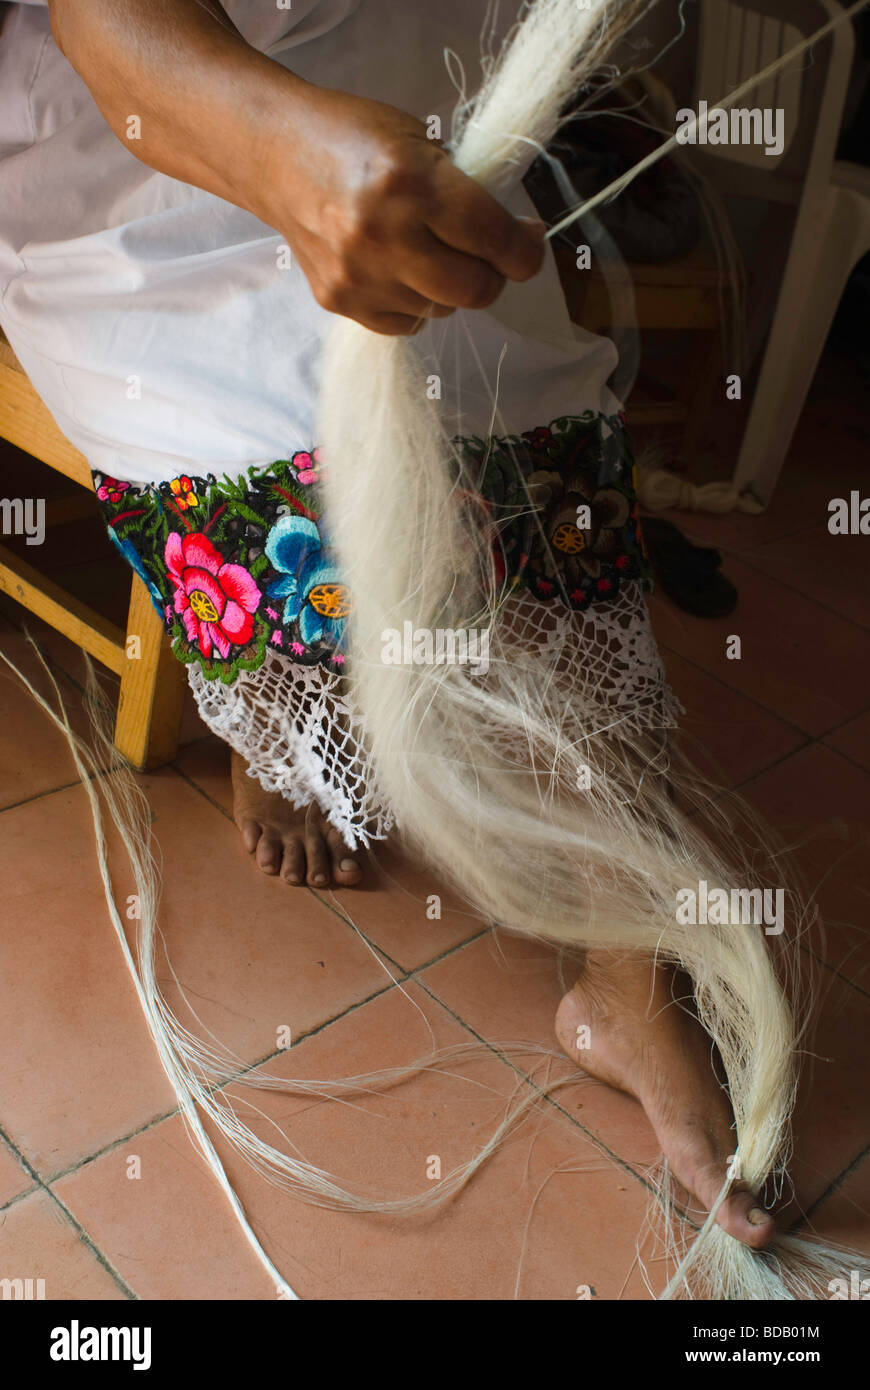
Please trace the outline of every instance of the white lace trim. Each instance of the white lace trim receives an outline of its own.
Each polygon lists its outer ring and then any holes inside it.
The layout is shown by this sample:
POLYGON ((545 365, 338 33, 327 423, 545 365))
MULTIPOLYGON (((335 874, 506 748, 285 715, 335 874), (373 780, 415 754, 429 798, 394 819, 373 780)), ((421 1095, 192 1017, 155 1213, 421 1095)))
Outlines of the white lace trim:
MULTIPOLYGON (((206 680, 197 664, 189 665, 189 679, 201 717, 211 730, 247 760, 249 775, 258 779, 264 789, 284 795, 298 809, 315 801, 352 850, 386 838, 394 823, 392 810, 380 791, 365 748, 362 720, 338 674, 319 667, 302 667, 274 648, 269 648, 263 665, 255 671, 241 671, 231 685, 206 680)), ((524 593, 510 600, 507 617, 514 637, 528 649, 540 648, 548 666, 556 659, 577 691, 606 707, 608 725, 622 736, 673 727, 680 707, 667 684, 639 582, 625 584, 613 602, 592 605, 584 614, 574 613, 559 602, 545 604, 524 593)))

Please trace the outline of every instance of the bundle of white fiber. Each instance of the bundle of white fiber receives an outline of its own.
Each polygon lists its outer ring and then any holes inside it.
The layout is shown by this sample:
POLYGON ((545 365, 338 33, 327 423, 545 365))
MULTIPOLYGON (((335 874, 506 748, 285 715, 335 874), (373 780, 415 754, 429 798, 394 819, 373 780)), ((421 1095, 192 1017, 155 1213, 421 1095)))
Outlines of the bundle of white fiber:
MULTIPOLYGON (((492 587, 490 545, 461 501, 451 446, 431 400, 412 339, 382 337, 344 320, 333 329, 323 367, 321 438, 327 463, 327 511, 333 545, 356 602, 351 621, 351 678, 377 772, 405 837, 486 917, 516 931, 575 946, 635 948, 677 962, 692 978, 700 1018, 722 1056, 736 1121, 736 1161, 723 1176, 721 1202, 738 1172, 756 1192, 785 1162, 795 1082, 796 1034, 792 1014, 760 926, 680 926, 675 917, 676 894, 701 880, 726 888, 758 882, 758 870, 718 852, 670 799, 662 776, 638 776, 646 751, 634 739, 608 733, 607 693, 578 688, 511 637, 512 603, 492 587), (409 621, 414 629, 490 627, 490 676, 483 678, 461 665, 392 665, 381 661, 382 634, 409 621), (591 768, 591 790, 578 791, 583 766, 591 768), (581 745, 568 732, 580 719, 586 733, 581 745)), ((568 100, 639 6, 598 0, 582 8, 574 0, 534 0, 487 79, 454 150, 456 165, 501 197, 522 177, 530 150, 551 140, 568 100)), ((724 1299, 782 1299, 826 1296, 827 1281, 847 1267, 837 1252, 800 1239, 782 1239, 768 1253, 755 1253, 723 1232, 711 1216, 682 1260, 666 1294, 724 1299)), ((797 956, 795 921, 783 959, 797 956)))

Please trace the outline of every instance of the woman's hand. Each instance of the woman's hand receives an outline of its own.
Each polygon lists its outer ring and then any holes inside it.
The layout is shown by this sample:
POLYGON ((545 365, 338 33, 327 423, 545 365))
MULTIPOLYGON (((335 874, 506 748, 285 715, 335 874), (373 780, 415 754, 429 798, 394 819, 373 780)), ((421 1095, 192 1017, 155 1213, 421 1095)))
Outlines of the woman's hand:
POLYGON ((424 316, 444 317, 458 308, 484 308, 498 298, 506 279, 526 281, 542 266, 544 223, 518 220, 456 167, 438 143, 427 138, 425 126, 415 118, 382 103, 302 84, 289 103, 286 131, 282 131, 266 160, 266 206, 261 215, 286 237, 322 306, 386 335, 416 332, 424 316))
POLYGON ((415 331, 426 313, 441 317, 458 307, 481 308, 495 301, 506 279, 527 280, 539 270, 543 257, 543 225, 519 221, 458 169, 417 119, 387 105, 313 86, 248 46, 216 0, 49 0, 55 40, 84 80, 114 132, 136 157, 155 169, 216 194, 254 213, 288 240, 320 304, 381 333, 405 334, 415 331), (128 136, 131 115, 137 118, 135 139, 128 136))

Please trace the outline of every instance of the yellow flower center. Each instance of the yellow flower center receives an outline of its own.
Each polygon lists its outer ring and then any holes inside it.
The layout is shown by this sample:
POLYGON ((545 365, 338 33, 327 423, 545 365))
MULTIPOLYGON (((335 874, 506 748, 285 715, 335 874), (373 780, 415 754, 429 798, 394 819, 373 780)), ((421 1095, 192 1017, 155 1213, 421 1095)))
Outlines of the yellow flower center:
POLYGON ((564 553, 575 554, 583 550, 586 546, 586 539, 582 532, 574 525, 570 523, 564 523, 555 529, 553 537, 553 543, 556 548, 564 553))
POLYGON ((189 596, 190 605, 196 616, 200 621, 214 622, 218 620, 219 614, 213 603, 203 591, 193 591, 189 596))
POLYGON ((332 619, 347 617, 352 608, 352 603, 349 591, 345 586, 338 584, 320 584, 313 587, 308 596, 308 600, 317 613, 325 617, 332 619))

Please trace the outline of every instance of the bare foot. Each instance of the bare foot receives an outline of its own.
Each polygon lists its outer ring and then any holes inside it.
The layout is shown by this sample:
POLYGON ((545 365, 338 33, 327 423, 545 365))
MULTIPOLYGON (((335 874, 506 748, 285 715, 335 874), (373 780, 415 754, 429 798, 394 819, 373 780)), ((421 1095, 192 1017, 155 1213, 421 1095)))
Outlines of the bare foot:
POLYGON ((360 865, 348 852, 338 831, 329 825, 315 804, 297 812, 281 794, 266 792, 257 780, 248 776, 244 759, 233 751, 231 757, 234 819, 241 832, 244 845, 262 871, 269 875, 280 875, 287 883, 322 888, 333 882, 340 887, 357 885, 363 875, 360 865))
MULTIPOLYGON (((556 1036, 563 1050, 587 1073, 637 1098, 643 1106, 676 1178, 701 1205, 704 1213, 710 1210, 726 1177, 728 1160, 736 1145, 730 1104, 713 1071, 710 1039, 697 1021, 673 1000, 690 998, 690 981, 666 966, 653 967, 652 959, 629 952, 589 952, 580 980, 561 1002, 556 1015, 556 1036), (578 1027, 588 1025, 590 1047, 578 1048, 578 1027)), ((732 1236, 754 1249, 766 1246, 775 1234, 774 1220, 742 1182, 737 1181, 717 1214, 717 1222, 732 1236)))

